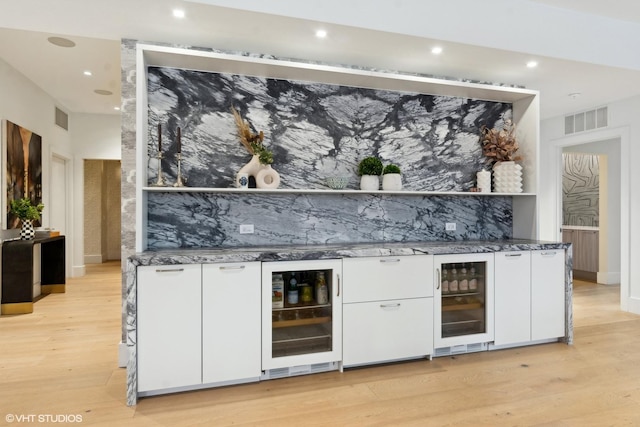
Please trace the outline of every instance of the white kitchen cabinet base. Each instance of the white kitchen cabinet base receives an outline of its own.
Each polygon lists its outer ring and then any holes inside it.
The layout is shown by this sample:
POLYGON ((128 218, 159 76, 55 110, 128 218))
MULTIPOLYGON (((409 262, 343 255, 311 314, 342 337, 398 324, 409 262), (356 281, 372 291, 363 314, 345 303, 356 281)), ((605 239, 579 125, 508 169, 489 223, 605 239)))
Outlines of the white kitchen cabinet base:
POLYGON ((554 338, 552 339, 544 339, 532 341, 527 341, 516 343, 512 343, 501 345, 496 345, 493 343, 488 344, 488 350, 499 350, 513 348, 529 346, 536 345, 553 343, 562 342, 562 338, 554 338))
POLYGON ((245 384, 255 382, 259 382, 261 378, 256 376, 255 378, 249 378, 230 381, 224 381, 204 384, 190 385, 192 386, 177 387, 139 392, 137 393, 138 397, 147 397, 167 394, 206 389, 245 384))
POLYGON ((341 370, 341 364, 338 362, 327 362, 323 363, 319 363, 303 365, 292 366, 281 368, 268 369, 264 370, 261 379, 265 380, 283 378, 294 376, 341 370))
POLYGON ((417 298, 415 299, 391 300, 372 302, 345 304, 343 310, 344 329, 343 334, 343 365, 347 367, 425 357, 433 353, 433 298, 417 298), (361 326, 364 320, 366 327, 361 326))

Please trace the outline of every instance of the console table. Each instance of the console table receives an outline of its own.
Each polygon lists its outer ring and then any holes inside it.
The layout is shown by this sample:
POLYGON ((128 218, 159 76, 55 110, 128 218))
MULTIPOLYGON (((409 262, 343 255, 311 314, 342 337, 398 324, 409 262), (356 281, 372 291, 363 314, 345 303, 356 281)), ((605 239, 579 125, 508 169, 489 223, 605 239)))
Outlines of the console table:
POLYGON ((18 240, 6 241, 2 243, 2 271, 1 275, 2 281, 1 314, 21 314, 33 312, 33 301, 34 269, 40 267, 41 289, 42 294, 55 293, 64 293, 66 280, 65 263, 65 236, 56 236, 55 237, 39 238, 32 240, 18 240), (34 247, 36 243, 40 245, 40 266, 34 266, 34 247))

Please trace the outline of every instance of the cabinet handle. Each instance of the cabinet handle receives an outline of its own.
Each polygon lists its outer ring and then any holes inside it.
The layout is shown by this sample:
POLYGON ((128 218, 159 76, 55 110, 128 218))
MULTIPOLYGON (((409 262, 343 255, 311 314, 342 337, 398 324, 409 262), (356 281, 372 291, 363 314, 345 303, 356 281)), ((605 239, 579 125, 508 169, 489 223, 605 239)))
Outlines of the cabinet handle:
POLYGON ((436 280, 437 285, 436 289, 440 289, 441 281, 440 273, 440 269, 438 268, 436 269, 437 275, 437 282, 436 280))
POLYGON ((337 274, 337 297, 341 296, 340 295, 340 276, 341 275, 337 274))
POLYGON ((505 257, 511 258, 518 257, 519 257, 523 254, 517 253, 519 254, 505 254, 505 257))
POLYGON ((395 308, 400 307, 401 304, 400 303, 397 303, 393 304, 381 304, 380 307, 383 308, 395 308))
POLYGON ((386 263, 391 263, 400 262, 400 259, 388 259, 384 258, 379 260, 381 261, 379 262, 386 263))
POLYGON ((219 269, 222 270, 241 270, 245 268, 245 265, 241 265, 239 266, 220 266, 219 269))
POLYGON ((156 269, 155 271, 159 273, 177 272, 183 272, 184 270, 184 268, 179 268, 175 269, 156 269))
POLYGON ((553 251, 548 251, 550 252, 542 252, 541 255, 544 256, 555 256, 557 252, 553 251))

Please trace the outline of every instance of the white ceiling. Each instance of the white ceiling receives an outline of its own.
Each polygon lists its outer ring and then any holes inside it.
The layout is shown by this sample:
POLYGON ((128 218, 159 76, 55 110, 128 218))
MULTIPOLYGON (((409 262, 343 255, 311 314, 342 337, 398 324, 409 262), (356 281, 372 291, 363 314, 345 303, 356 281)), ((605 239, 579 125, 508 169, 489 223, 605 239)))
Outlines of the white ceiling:
POLYGON ((284 57, 354 65, 518 85, 541 91, 541 117, 546 118, 587 109, 640 93, 640 1, 620 0, 608 3, 597 0, 371 0, 277 1, 247 0, 4 0, 0 17, 0 57, 56 99, 60 107, 71 113, 118 114, 112 107, 120 105, 120 38, 263 53, 284 57), (67 37, 77 43, 75 48, 62 48, 46 42, 50 35, 67 37), (175 6, 186 10, 186 18, 178 21, 170 15, 175 6), (324 40, 315 39, 313 32, 322 26, 330 35, 324 40), (443 46, 444 54, 434 57, 429 51, 433 45, 443 46), (539 62, 538 68, 528 69, 523 64, 532 59, 539 62), (113 95, 97 95, 94 89, 111 90, 113 95), (92 77, 82 75, 83 70, 92 70, 92 77), (567 95, 577 92, 582 94, 575 99, 567 95))

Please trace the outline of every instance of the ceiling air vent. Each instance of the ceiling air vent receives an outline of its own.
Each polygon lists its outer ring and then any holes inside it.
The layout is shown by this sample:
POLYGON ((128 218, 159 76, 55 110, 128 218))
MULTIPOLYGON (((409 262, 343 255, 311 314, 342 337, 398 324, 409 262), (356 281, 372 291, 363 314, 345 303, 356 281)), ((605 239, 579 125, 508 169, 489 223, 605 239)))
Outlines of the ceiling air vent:
POLYGON ((565 135, 577 133, 596 129, 603 128, 608 126, 608 107, 603 107, 595 109, 565 116, 565 135))
POLYGON ((55 111, 55 124, 62 128, 66 130, 68 130, 68 115, 64 112, 58 108, 56 106, 55 111))

